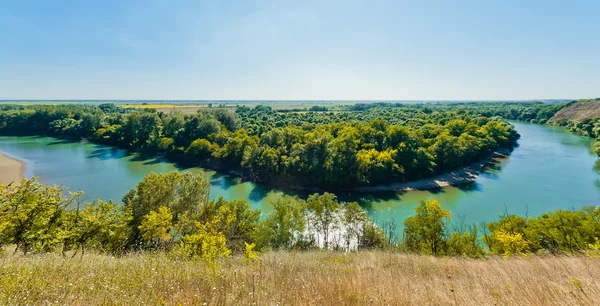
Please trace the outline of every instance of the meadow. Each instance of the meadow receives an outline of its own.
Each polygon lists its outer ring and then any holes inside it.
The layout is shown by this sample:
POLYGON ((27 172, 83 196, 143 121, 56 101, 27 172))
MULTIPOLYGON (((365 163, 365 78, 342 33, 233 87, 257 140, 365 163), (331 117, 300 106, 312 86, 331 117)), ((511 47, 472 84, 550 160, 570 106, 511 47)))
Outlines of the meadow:
POLYGON ((257 264, 243 263, 240 257, 228 258, 216 272, 198 261, 176 259, 164 253, 137 253, 119 257, 91 254, 66 260, 55 254, 0 256, 0 305, 131 305, 132 301, 140 305, 412 305, 594 305, 600 298, 600 259, 581 256, 544 256, 477 259, 436 257, 380 251, 364 251, 345 254, 319 251, 298 253, 285 251, 262 254, 257 264))

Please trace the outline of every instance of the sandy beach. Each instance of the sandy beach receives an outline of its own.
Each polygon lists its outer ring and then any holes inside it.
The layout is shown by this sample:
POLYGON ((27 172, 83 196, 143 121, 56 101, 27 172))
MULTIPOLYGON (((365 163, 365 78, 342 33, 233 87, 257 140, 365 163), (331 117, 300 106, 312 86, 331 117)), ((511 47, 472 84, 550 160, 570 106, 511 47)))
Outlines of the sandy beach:
POLYGON ((25 163, 21 161, 11 158, 5 155, 0 153, 0 183, 8 184, 14 181, 18 182, 24 178, 25 163))
POLYGON ((408 182, 388 184, 388 185, 367 186, 354 188, 353 191, 364 192, 375 192, 398 191, 424 190, 457 185, 473 181, 477 178, 485 165, 495 160, 499 160, 508 157, 510 150, 506 148, 502 148, 494 152, 490 153, 487 157, 480 161, 454 171, 438 175, 434 177, 408 182))

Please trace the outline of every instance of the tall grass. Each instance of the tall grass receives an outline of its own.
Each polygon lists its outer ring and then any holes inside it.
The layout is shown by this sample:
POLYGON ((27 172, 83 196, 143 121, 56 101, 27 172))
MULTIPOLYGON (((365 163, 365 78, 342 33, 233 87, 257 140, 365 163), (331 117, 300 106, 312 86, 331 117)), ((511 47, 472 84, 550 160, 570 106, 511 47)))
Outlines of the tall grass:
POLYGON ((201 262, 182 260, 163 253, 148 253, 132 254, 122 257, 93 254, 67 259, 55 254, 19 256, 0 255, 0 305, 157 305, 299 305, 586 305, 592 305, 600 301, 600 259, 577 256, 543 256, 481 259, 447 258, 374 251, 345 254, 329 252, 308 252, 304 253, 278 252, 263 254, 260 258, 260 264, 243 264, 239 258, 229 258, 215 271, 208 268, 201 262))

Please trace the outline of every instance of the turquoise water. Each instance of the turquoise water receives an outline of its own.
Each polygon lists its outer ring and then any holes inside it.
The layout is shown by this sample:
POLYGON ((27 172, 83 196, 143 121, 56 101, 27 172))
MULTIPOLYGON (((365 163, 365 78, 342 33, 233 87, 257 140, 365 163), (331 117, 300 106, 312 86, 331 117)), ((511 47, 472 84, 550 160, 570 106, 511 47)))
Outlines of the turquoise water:
MULTIPOLYGON (((593 139, 570 134, 561 128, 514 122, 516 128, 522 136, 517 147, 508 158, 489 166, 475 182, 455 187, 441 188, 437 190, 394 193, 337 194, 342 200, 358 201, 379 224, 392 219, 400 226, 403 220, 411 215, 420 200, 438 199, 444 208, 453 210, 453 225, 470 224, 493 220, 505 212, 532 216, 560 208, 577 208, 587 205, 600 205, 600 165, 592 151, 593 139)), ((161 159, 150 158, 123 150, 84 142, 69 142, 47 137, 0 137, 0 152, 26 162, 26 177, 38 176, 41 182, 48 184, 63 184, 74 190, 84 190, 89 200, 99 198, 120 201, 123 195, 148 173, 153 172, 164 173, 176 170, 198 172, 204 170, 199 168, 183 168, 161 159)), ((287 191, 268 188, 212 171, 205 170, 205 174, 211 181, 211 197, 223 196, 228 199, 246 199, 253 208, 258 208, 267 214, 271 209, 271 203, 287 191)))

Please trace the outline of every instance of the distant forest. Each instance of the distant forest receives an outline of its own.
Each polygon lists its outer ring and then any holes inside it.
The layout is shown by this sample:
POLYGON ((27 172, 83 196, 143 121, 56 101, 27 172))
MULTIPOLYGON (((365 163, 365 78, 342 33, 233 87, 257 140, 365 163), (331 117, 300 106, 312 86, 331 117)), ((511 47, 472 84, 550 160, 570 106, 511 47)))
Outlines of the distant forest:
MULTIPOLYGON (((235 109, 209 108, 190 114, 175 112, 169 114, 150 109, 123 108, 111 103, 96 105, 77 104, 59 105, 0 105, 0 135, 44 135, 74 139, 86 139, 93 142, 125 148, 166 154, 171 158, 190 160, 208 168, 243 171, 255 182, 270 183, 274 182, 334 189, 415 180, 450 171, 480 160, 496 149, 515 145, 520 135, 506 119, 546 123, 567 104, 518 103, 456 103, 434 104, 365 103, 348 106, 332 111, 324 107, 314 107, 307 111, 277 111, 266 105, 251 107, 239 106, 235 109)), ((600 128, 599 120, 585 123, 559 120, 554 122, 581 134, 596 137, 600 128)))

